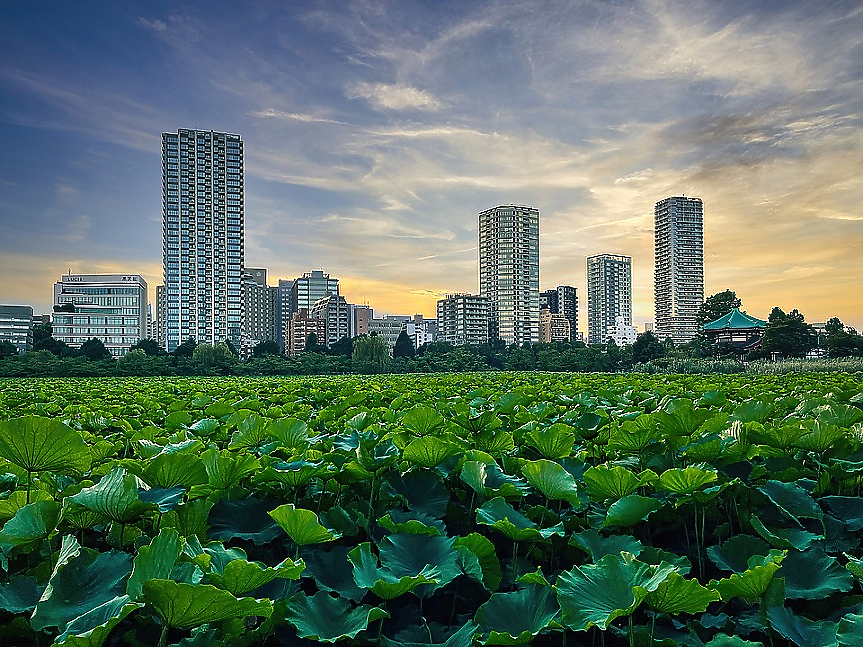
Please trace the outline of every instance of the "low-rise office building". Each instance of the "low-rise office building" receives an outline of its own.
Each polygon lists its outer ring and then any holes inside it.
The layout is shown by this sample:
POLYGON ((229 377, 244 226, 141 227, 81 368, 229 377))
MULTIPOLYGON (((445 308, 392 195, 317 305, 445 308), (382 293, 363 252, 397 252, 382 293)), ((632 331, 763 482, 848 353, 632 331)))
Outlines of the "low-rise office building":
POLYGON ((33 319, 33 310, 31 306, 17 305, 0 305, 0 341, 9 341, 20 354, 32 349, 33 339, 32 325, 33 319))

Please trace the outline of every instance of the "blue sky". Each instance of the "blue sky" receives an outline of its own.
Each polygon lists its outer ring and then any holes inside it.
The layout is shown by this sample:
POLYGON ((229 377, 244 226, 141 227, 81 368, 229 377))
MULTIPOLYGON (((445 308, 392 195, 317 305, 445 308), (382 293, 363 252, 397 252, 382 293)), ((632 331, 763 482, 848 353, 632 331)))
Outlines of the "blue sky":
POLYGON ((35 0, 0 3, 0 301, 50 309, 53 283, 64 272, 141 272, 152 286, 161 281, 160 132, 194 127, 238 133, 245 139, 246 265, 268 267, 271 283, 319 267, 339 278, 348 301, 368 301, 380 313, 434 313, 434 300, 447 291, 477 291, 476 213, 493 205, 514 202, 535 205, 541 212, 541 288, 567 283, 578 287, 585 321, 585 256, 605 252, 632 255, 635 323, 652 320, 653 203, 671 194, 697 195, 705 200, 706 292, 735 288, 749 313, 765 318, 771 307, 799 308, 811 322, 834 316, 863 329, 863 2, 670 1, 476 2, 50 2, 35 0))

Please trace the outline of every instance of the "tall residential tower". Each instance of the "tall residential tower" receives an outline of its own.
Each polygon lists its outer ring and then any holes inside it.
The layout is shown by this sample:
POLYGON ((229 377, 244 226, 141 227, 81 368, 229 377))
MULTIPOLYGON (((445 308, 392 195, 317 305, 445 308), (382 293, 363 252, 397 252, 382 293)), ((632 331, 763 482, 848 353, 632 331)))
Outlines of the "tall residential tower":
POLYGON ((655 266, 654 270, 655 334, 661 339, 671 338, 676 344, 685 343, 694 338, 698 330, 697 315, 704 298, 703 253, 703 204, 700 198, 680 196, 672 196, 657 202, 655 206, 655 266))
POLYGON ((608 254, 599 254, 587 258, 588 338, 588 344, 605 344, 609 335, 609 329, 617 325, 619 317, 624 325, 632 325, 632 293, 631 256, 608 254))
POLYGON ((521 205, 501 205, 479 213, 479 294, 489 300, 489 339, 500 339, 508 344, 539 343, 539 211, 533 207, 521 205))
POLYGON ((189 337, 200 343, 214 343, 227 340, 239 346, 242 323, 242 273, 244 262, 244 202, 243 143, 239 135, 210 131, 181 129, 176 133, 162 133, 163 259, 165 306, 164 319, 166 348, 170 352, 189 337))

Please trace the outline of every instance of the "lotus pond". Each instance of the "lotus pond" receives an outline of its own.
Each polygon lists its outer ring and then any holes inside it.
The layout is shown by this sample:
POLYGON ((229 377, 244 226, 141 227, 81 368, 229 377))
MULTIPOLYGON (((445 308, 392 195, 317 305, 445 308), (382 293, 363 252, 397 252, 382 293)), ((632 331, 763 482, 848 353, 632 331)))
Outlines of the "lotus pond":
POLYGON ((498 374, 282 379, 0 379, 0 645, 100 645, 269 646, 332 643, 394 647, 534 644, 743 647, 762 644, 822 647, 863 645, 863 447, 863 375, 681 376, 498 374))

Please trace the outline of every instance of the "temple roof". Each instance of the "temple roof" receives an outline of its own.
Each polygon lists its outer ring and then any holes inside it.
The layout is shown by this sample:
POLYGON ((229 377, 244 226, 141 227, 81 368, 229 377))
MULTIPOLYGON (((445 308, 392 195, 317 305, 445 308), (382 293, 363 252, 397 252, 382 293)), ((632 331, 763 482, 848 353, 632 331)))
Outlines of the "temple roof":
POLYGON ((701 330, 745 329, 763 328, 767 325, 766 321, 755 318, 736 308, 716 320, 703 325, 701 330))

